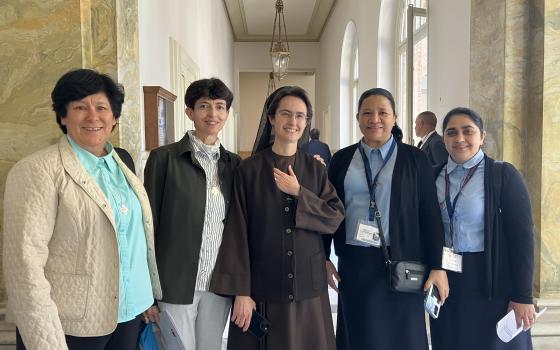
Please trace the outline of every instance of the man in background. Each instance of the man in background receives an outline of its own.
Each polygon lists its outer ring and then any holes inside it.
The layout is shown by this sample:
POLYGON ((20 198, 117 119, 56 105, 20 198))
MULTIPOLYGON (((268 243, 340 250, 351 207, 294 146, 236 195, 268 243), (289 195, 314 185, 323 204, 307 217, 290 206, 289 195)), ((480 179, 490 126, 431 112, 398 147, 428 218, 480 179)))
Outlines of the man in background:
POLYGON ((437 117, 432 111, 425 111, 418 115, 415 121, 415 132, 416 136, 422 138, 417 147, 424 151, 432 165, 437 165, 445 163, 448 158, 448 153, 445 148, 442 137, 435 130, 437 123, 437 117))
POLYGON ((302 146, 302 149, 308 154, 312 156, 316 156, 317 155, 324 160, 326 166, 328 166, 331 159, 331 152, 329 146, 325 143, 324 143, 319 140, 320 132, 317 128, 312 128, 309 133, 311 140, 302 146))

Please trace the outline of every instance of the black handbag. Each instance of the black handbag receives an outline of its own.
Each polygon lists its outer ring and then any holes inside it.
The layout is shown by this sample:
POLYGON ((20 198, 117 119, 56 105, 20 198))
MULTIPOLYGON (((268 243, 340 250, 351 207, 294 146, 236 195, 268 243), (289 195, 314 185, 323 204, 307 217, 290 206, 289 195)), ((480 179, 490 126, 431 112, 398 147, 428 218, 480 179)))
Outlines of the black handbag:
POLYGON ((424 284, 427 278, 426 266, 420 262, 412 261, 389 261, 388 265, 389 285, 393 291, 412 293, 422 293, 424 284))
POLYGON ((423 293, 423 287, 427 278, 428 271, 426 267, 423 263, 415 261, 392 261, 387 248, 381 222, 381 216, 376 203, 374 203, 375 215, 379 230, 380 237, 388 274, 388 281, 390 289, 397 292, 416 293, 423 293))

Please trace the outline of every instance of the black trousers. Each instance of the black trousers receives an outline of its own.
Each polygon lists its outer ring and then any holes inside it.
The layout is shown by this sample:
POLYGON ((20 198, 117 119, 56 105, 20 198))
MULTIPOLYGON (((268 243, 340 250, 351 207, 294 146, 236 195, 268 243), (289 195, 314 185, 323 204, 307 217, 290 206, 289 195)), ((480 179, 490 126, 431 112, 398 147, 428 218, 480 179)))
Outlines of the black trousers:
MULTIPOLYGON (((66 335, 66 340, 69 350, 136 350, 138 341, 139 335, 144 326, 141 316, 134 319, 126 322, 118 323, 116 329, 111 333, 105 336, 89 337, 78 337, 66 335)), ((16 327, 16 350, 26 350, 26 348, 21 337, 18 329, 16 327)))

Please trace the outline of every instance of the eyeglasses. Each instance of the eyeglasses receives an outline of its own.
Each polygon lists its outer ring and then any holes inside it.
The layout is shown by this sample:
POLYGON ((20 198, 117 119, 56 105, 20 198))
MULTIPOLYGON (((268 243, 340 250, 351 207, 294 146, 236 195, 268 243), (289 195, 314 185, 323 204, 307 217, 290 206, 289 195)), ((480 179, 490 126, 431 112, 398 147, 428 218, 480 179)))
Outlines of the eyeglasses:
POLYGON ((310 118, 304 113, 298 112, 294 113, 288 110, 281 110, 277 112, 277 115, 282 118, 287 120, 292 118, 295 117, 296 121, 306 121, 310 118))

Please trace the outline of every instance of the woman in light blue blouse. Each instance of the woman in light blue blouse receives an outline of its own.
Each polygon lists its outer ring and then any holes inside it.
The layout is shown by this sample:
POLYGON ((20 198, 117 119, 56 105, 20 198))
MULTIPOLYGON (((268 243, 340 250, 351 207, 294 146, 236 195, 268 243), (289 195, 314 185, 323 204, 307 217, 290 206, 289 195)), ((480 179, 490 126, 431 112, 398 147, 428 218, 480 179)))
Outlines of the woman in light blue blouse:
POLYGON ((17 327, 17 350, 27 349, 136 350, 142 320, 157 320, 157 310, 151 306, 156 298, 162 298, 155 258, 150 206, 142 183, 117 155, 109 139, 120 115, 124 98, 123 89, 108 76, 87 69, 79 69, 67 73, 60 78, 52 92, 52 100, 57 122, 64 134, 57 143, 20 160, 12 169, 7 178, 5 195, 4 268, 8 298, 8 313, 14 316, 17 327))
POLYGON ((508 311, 513 310, 518 324, 527 330, 535 321, 535 311, 532 296, 533 258, 533 226, 531 216, 531 205, 527 188, 520 173, 509 163, 495 161, 484 153, 481 148, 485 138, 482 118, 474 110, 459 107, 449 111, 443 122, 444 143, 449 154, 448 162, 437 169, 435 173, 438 199, 445 233, 445 248, 443 265, 448 271, 450 294, 437 319, 431 321, 432 348, 436 350, 459 349, 482 349, 486 350, 509 349, 532 349, 530 332, 523 332, 507 344, 503 342, 496 336, 496 324, 508 311))
POLYGON ((404 293, 393 290, 388 283, 386 259, 382 246, 381 236, 388 251, 387 256, 395 261, 422 261, 430 272, 424 285, 424 291, 433 285, 439 288, 443 302, 449 293, 446 272, 441 269, 441 261, 444 238, 431 166, 426 156, 420 149, 401 143, 398 137, 403 135, 396 125, 395 100, 390 92, 382 88, 373 88, 364 92, 359 98, 356 119, 363 137, 359 142, 342 149, 334 154, 329 167, 329 177, 345 207, 345 219, 333 236, 323 236, 325 250, 329 258, 332 240, 338 260, 338 270, 330 260, 326 261, 328 284, 339 293, 337 330, 336 337, 338 350, 370 349, 381 350, 405 349, 410 350, 427 350, 429 346, 426 331, 422 293, 404 293))

